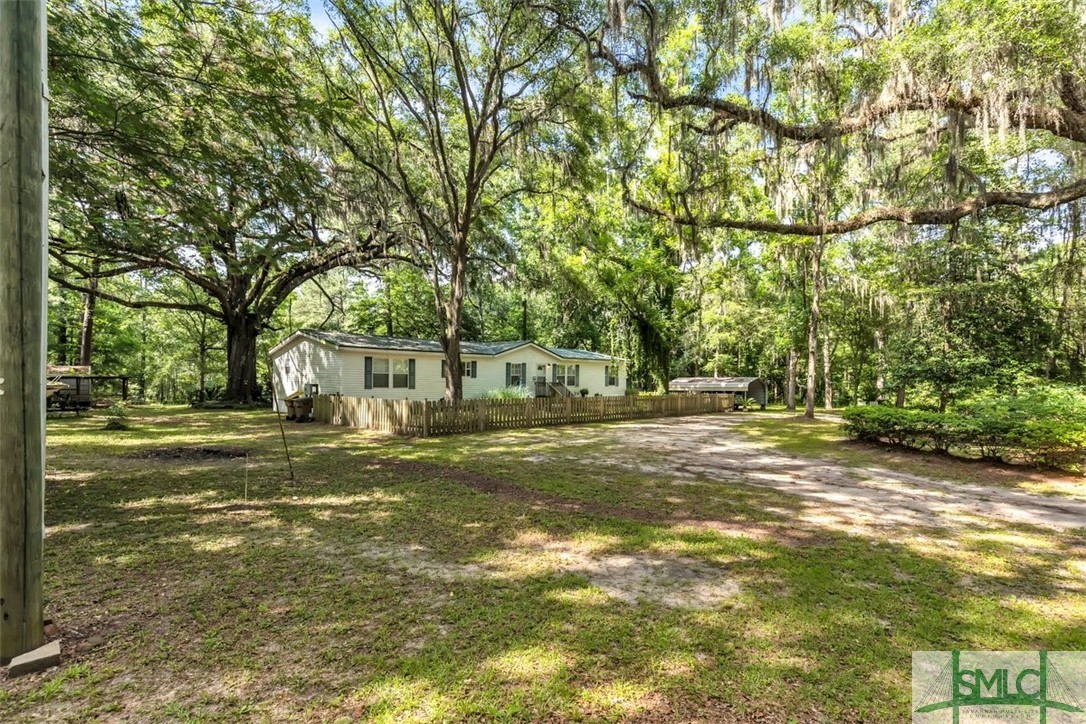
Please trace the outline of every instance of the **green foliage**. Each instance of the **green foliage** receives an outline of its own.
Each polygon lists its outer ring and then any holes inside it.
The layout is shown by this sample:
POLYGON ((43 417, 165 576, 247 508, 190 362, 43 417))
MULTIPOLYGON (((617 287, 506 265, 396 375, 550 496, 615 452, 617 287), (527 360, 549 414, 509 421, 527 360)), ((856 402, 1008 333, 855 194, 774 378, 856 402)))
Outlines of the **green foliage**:
POLYGON ((129 413, 127 403, 123 402, 116 402, 105 411, 106 423, 103 430, 122 431, 129 429, 129 413))
POLYGON ((513 386, 487 390, 481 395, 482 399, 491 400, 520 400, 527 399, 532 396, 531 392, 525 387, 513 386))
POLYGON ((854 439, 872 442, 884 441, 907 448, 974 453, 986 459, 1026 462, 1043 466, 1079 470, 1086 464, 1086 393, 1071 388, 1046 386, 1033 389, 1021 395, 985 399, 948 413, 882 406, 852 407, 842 413, 846 433, 854 439))
MULTIPOLYGON (((758 375, 780 400, 790 352, 804 358, 813 279, 809 238, 673 223, 630 207, 639 199, 675 215, 810 223, 820 211, 832 221, 883 205, 943 207, 980 191, 1057 188, 1079 178, 1081 144, 1066 136, 1023 125, 1014 103, 1036 104, 1039 117, 1066 117, 1065 130, 1082 125, 1085 26, 1062 0, 941 0, 929 3, 775 3, 692 0, 655 6, 651 29, 646 4, 624 7, 628 18, 596 17, 605 6, 492 2, 386 4, 349 0, 330 7, 343 36, 316 35, 300 3, 253 0, 240 3, 60 0, 49 4, 51 113, 50 361, 75 362, 89 275, 100 273, 93 363, 97 372, 129 374, 144 398, 175 401, 233 394, 254 378, 269 347, 300 326, 436 339, 446 321, 465 340, 532 338, 545 344, 594 349, 626 358, 631 386, 661 390, 677 374, 758 375), (584 40, 562 23, 610 27, 629 42, 620 57, 652 47, 662 81, 683 103, 656 105, 643 73, 615 73, 601 57, 586 63, 584 40), (822 128, 857 122, 839 137, 797 140, 698 103, 701 97, 768 112, 786 124, 822 128), (860 123, 873 105, 897 96, 920 108, 860 123), (131 312, 110 299, 162 306, 131 312), (369 253, 395 257, 371 265, 369 253)), ((990 208, 955 225, 899 229, 887 224, 832 238, 822 260, 820 388, 832 387, 837 405, 904 395, 910 406, 946 410, 1032 375, 1079 384, 1086 381, 1086 204, 1042 212, 990 208)))

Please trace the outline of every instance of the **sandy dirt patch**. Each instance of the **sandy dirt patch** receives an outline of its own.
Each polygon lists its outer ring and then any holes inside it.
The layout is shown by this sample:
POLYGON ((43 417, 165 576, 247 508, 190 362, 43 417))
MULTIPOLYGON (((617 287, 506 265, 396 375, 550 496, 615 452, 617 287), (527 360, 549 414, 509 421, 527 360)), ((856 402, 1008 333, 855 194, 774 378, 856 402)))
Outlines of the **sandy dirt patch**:
POLYGON ((440 561, 426 546, 397 544, 383 541, 367 541, 351 548, 336 550, 330 558, 348 567, 353 565, 352 561, 379 562, 413 576, 452 581, 475 578, 491 578, 513 580, 544 574, 572 573, 583 576, 592 585, 613 598, 632 605, 645 601, 676 608, 707 609, 716 607, 736 597, 741 588, 722 566, 681 556, 658 556, 643 554, 598 554, 590 546, 570 541, 516 541, 478 563, 440 561))
MULTIPOLYGON (((719 483, 736 482, 772 488, 802 498, 801 520, 850 532, 889 527, 935 527, 956 528, 982 520, 992 523, 1026 524, 1062 531, 1086 527, 1086 501, 1042 495, 1003 487, 934 479, 877 467, 855 468, 829 461, 781 453, 742 434, 738 427, 751 418, 739 414, 664 419, 594 428, 590 433, 597 442, 609 443, 604 450, 615 450, 584 457, 583 464, 604 465, 685 479, 701 479, 719 483)), ((574 447, 563 455, 566 459, 579 453, 574 447)))

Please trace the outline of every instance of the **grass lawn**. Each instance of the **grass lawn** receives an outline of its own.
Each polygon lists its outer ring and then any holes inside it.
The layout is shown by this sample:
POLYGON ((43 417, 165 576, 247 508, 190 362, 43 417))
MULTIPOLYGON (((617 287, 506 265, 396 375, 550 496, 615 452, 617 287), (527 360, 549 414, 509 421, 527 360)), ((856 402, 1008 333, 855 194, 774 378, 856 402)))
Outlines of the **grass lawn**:
MULTIPOLYGON (((1086 557, 1081 534, 1007 524, 871 536, 854 535, 796 520, 795 496, 739 482, 698 477, 681 481, 651 468, 585 464, 615 454, 595 425, 413 440, 316 425, 287 425, 297 480, 288 480, 275 416, 266 412, 195 412, 180 408, 140 408, 129 432, 105 432, 101 417, 49 421, 46 564, 47 615, 57 620, 67 656, 60 669, 1 683, 0 719, 123 717, 140 720, 330 719, 417 720, 514 720, 891 721, 909 718, 911 651, 929 649, 1086 649, 1086 557)), ((921 459, 901 463, 881 450, 844 447, 831 427, 755 417, 741 433, 783 450, 864 465, 937 465, 921 459)))

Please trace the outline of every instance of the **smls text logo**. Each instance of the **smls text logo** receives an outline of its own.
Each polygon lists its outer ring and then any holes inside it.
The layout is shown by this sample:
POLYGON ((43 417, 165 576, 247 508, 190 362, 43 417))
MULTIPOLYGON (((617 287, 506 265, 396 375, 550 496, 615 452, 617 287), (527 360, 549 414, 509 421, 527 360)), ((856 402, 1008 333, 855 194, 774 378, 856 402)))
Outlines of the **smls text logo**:
POLYGON ((926 651, 913 653, 913 721, 922 723, 949 722, 953 723, 1011 721, 1037 721, 1043 724, 1057 724, 1061 722, 1086 722, 1086 712, 1082 705, 1086 692, 1086 652, 1059 652, 926 651))

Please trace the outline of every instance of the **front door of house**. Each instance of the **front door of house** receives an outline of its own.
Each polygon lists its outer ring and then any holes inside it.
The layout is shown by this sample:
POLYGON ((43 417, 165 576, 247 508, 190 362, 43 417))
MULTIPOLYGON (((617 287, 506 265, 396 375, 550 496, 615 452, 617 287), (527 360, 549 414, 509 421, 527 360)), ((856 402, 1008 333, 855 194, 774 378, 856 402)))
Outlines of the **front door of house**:
POLYGON ((535 397, 545 397, 548 395, 547 382, 547 365, 538 363, 533 381, 535 390, 534 390, 535 397))

